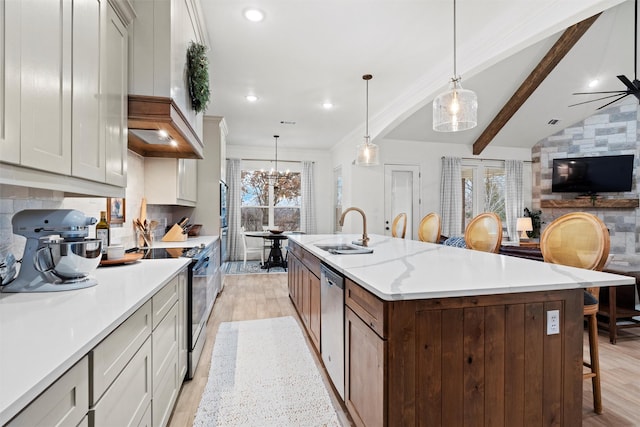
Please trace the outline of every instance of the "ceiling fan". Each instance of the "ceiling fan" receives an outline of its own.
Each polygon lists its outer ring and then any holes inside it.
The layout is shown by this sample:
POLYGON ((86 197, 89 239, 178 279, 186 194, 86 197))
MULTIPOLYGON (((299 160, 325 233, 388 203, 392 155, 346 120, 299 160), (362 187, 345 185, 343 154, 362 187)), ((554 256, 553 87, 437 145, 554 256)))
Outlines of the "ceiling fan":
POLYGON ((638 0, 635 0, 634 17, 634 79, 632 81, 624 75, 618 75, 617 78, 625 85, 627 89, 623 90, 612 91, 586 92, 573 93, 573 95, 611 94, 600 98, 599 98, 570 105, 570 107, 615 97, 615 99, 597 108, 598 111, 630 95, 635 96, 640 102, 640 82, 637 77, 637 60, 638 14, 638 0))

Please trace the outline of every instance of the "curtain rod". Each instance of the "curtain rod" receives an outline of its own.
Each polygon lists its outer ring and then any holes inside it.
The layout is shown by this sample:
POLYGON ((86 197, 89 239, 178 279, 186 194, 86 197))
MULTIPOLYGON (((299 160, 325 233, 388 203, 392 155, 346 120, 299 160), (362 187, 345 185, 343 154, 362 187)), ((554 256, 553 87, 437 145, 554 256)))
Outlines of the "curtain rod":
MULTIPOLYGON (((473 158, 461 157, 462 160, 467 160, 486 161, 504 161, 507 159, 502 159, 482 158, 473 158)), ((532 161, 528 160, 521 160, 522 162, 527 163, 532 163, 532 161)), ((447 156, 442 156, 441 159, 443 159, 447 156)))

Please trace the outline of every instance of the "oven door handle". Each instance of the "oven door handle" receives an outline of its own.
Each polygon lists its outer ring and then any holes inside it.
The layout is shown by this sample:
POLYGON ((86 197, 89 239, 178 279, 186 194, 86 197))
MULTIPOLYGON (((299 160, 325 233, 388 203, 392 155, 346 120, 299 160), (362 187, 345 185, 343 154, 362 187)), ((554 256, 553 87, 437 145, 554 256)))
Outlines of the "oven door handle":
POLYGON ((197 261, 192 270, 195 272, 195 271, 200 270, 203 266, 206 268, 210 259, 210 257, 208 256, 204 258, 197 261))

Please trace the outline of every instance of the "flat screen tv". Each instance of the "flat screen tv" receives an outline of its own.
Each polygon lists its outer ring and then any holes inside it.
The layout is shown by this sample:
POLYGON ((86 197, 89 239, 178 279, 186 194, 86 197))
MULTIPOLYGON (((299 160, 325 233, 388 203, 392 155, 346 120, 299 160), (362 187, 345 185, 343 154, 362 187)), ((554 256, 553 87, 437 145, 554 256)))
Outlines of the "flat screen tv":
POLYGON ((619 192, 632 191, 634 155, 620 155, 616 156, 608 156, 553 159, 552 192, 572 192, 591 195, 604 192, 619 192))

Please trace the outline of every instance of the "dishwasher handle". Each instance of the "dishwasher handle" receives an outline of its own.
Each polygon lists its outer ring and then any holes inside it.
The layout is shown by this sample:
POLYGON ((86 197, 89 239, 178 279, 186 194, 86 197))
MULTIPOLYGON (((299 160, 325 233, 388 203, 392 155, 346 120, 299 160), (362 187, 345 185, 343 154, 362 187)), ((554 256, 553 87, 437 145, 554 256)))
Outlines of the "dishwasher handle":
POLYGON ((333 270, 329 267, 322 263, 321 268, 321 279, 326 285, 330 286, 334 286, 340 289, 344 289, 344 278, 338 273, 333 270))

